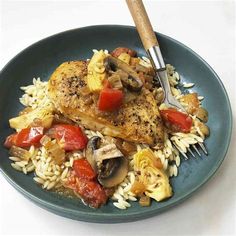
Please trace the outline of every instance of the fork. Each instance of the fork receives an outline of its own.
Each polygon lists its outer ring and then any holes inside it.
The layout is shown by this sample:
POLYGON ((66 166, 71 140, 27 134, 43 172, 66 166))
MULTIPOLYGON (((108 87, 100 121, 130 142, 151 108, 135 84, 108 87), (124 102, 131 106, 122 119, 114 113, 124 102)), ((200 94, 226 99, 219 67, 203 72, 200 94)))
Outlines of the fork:
MULTIPOLYGON (((187 113, 185 109, 172 94, 171 89, 167 75, 166 68, 158 42, 150 21, 144 6, 142 0, 126 0, 129 10, 132 16, 144 47, 150 59, 152 65, 156 72, 156 78, 160 83, 163 89, 164 93, 164 103, 169 107, 173 107, 185 113, 187 113)), ((208 154, 203 142, 198 142, 200 147, 207 156, 208 154)), ((194 143, 191 145, 198 155, 201 156, 201 154, 194 143)), ((185 158, 188 159, 188 156, 182 151, 178 147, 178 149, 185 158)), ((189 146, 188 150, 191 155, 195 156, 190 147, 189 146)))

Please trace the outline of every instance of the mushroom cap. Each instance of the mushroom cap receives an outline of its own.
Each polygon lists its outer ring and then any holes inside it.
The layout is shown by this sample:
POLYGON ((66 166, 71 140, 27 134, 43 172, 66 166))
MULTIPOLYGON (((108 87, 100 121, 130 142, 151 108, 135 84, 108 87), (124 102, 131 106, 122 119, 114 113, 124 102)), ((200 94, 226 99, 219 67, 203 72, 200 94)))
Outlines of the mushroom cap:
POLYGON ((128 159, 123 156, 121 156, 119 157, 107 160, 105 160, 102 166, 101 171, 98 175, 98 181, 99 181, 101 185, 108 188, 116 186, 122 182, 124 182, 123 181, 127 175, 128 171, 128 159))
POLYGON ((114 143, 106 145, 100 148, 101 137, 95 136, 89 139, 85 153, 86 158, 94 170, 98 174, 97 178, 101 185, 108 188, 113 187, 121 183, 125 178, 128 172, 128 161, 114 143))
POLYGON ((94 137, 90 138, 87 144, 86 151, 85 149, 85 154, 86 158, 95 172, 97 172, 97 165, 96 161, 94 157, 94 151, 99 148, 100 144, 101 138, 97 136, 92 136, 94 137))
POLYGON ((136 71, 133 70, 129 65, 122 61, 117 58, 113 57, 109 55, 105 59, 106 68, 115 71, 118 69, 120 69, 128 74, 128 76, 121 77, 121 79, 125 86, 132 91, 136 91, 137 92, 141 90, 143 85, 143 83, 136 72, 136 71))

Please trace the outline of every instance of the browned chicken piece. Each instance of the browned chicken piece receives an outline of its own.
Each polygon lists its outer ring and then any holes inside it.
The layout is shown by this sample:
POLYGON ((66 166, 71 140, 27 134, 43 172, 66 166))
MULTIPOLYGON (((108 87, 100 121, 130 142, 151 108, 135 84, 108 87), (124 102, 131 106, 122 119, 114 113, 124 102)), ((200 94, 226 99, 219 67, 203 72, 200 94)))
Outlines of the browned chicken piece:
POLYGON ((122 105, 118 111, 114 112, 102 112, 98 111, 95 96, 94 94, 89 94, 86 81, 87 69, 87 62, 83 61, 73 61, 69 62, 66 62, 60 65, 51 76, 49 83, 49 95, 55 105, 56 109, 65 116, 89 129, 101 132, 102 134, 114 137, 118 137, 125 140, 138 143, 145 143, 151 145, 156 145, 162 148, 164 136, 163 126, 157 105, 152 93, 148 90, 144 88, 137 95, 136 99, 122 105))
POLYGON ((196 93, 191 93, 189 94, 185 94, 180 100, 180 101, 185 103, 186 105, 186 109, 187 113, 192 114, 192 115, 196 112, 199 107, 199 105, 198 94, 196 93))

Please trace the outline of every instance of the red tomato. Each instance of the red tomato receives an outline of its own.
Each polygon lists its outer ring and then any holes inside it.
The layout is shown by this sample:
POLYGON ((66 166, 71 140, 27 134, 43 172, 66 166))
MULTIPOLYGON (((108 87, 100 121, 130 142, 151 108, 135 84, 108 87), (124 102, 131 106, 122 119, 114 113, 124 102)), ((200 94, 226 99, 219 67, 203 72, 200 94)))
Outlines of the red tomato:
POLYGON ((4 143, 4 145, 6 148, 10 148, 17 143, 16 142, 17 133, 15 133, 10 135, 9 135, 6 139, 4 143))
POLYGON ((27 128, 23 129, 19 132, 8 136, 4 144, 5 146, 5 147, 9 148, 14 145, 18 147, 29 147, 32 145, 38 145, 43 135, 44 129, 43 127, 30 127, 32 128, 27 128))
POLYGON ((74 171, 70 171, 69 173, 69 177, 68 175, 67 180, 64 184, 64 186, 71 189, 75 191, 77 187, 76 188, 77 184, 77 181, 75 181, 79 178, 77 178, 74 171))
POLYGON ((80 178, 84 178, 90 180, 95 179, 96 175, 95 171, 94 171, 89 163, 86 159, 78 159, 80 160, 75 160, 73 163, 73 168, 75 172, 76 175, 80 178))
POLYGON ((43 133, 44 129, 43 127, 32 127, 30 128, 22 129, 17 135, 16 142, 16 146, 21 147, 31 147, 29 146, 33 145, 39 144, 40 139, 43 137, 43 133))
POLYGON ((131 57, 135 57, 137 54, 137 52, 131 49, 123 47, 119 47, 115 49, 111 52, 111 55, 114 57, 119 57, 121 53, 126 53, 130 55, 131 57))
POLYGON ((103 88, 112 88, 110 82, 106 79, 104 79, 103 82, 103 88))
POLYGON ((184 113, 178 111, 174 109, 168 109, 166 110, 161 110, 160 112, 161 116, 166 124, 169 128, 176 132, 182 132, 186 133, 190 132, 190 130, 192 126, 192 120, 190 116, 184 113))
POLYGON ((100 184, 94 181, 83 179, 79 179, 77 183, 78 183, 75 192, 79 194, 85 202, 86 203, 90 206, 96 208, 100 207, 101 205, 105 204, 108 198, 105 192, 105 191, 100 184))
POLYGON ((84 202, 93 207, 97 208, 106 203, 106 202, 108 198, 106 193, 102 186, 97 182, 95 180, 91 180, 84 178, 80 178, 76 175, 75 170, 71 171, 66 183, 65 182, 64 186, 72 190, 81 197, 84 201, 84 202))
POLYGON ((57 139, 58 141, 64 149, 66 151, 80 150, 85 148, 87 144, 88 140, 88 139, 84 133, 82 131, 80 127, 74 125, 64 124, 56 124, 58 125, 54 125, 48 132, 48 135, 53 138, 57 139))
POLYGON ((99 99, 98 102, 98 109, 102 111, 113 111, 119 109, 120 105, 121 106, 123 99, 123 93, 122 91, 109 88, 104 88, 100 93, 99 99))

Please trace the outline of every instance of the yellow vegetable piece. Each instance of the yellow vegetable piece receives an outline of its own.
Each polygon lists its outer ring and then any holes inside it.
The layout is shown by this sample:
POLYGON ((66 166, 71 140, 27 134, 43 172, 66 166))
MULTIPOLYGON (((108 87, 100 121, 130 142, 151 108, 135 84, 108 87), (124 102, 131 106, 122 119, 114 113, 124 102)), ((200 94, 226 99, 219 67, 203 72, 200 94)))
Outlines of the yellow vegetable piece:
POLYGON ((137 153, 136 153, 135 157, 137 165, 139 162, 140 164, 142 160, 146 160, 147 161, 149 166, 153 166, 159 169, 162 169, 163 167, 160 159, 155 156, 151 149, 147 148, 142 150, 137 153))
POLYGON ((125 53, 122 53, 118 56, 118 60, 119 59, 127 64, 131 63, 130 62, 131 57, 129 54, 125 53))
POLYGON ((154 154, 151 150, 147 148, 140 151, 134 155, 134 170, 139 173, 137 182, 138 181, 143 184, 146 188, 145 195, 150 197, 156 200, 156 201, 160 201, 171 196, 172 194, 172 189, 169 183, 169 179, 165 173, 162 169, 157 168, 156 162, 156 158, 154 154))
POLYGON ((41 126, 48 128, 51 126, 53 119, 54 115, 53 114, 54 108, 53 106, 49 104, 44 107, 39 107, 26 114, 21 115, 17 117, 12 118, 9 120, 10 126, 11 128, 18 129, 23 129, 31 126, 36 118, 41 120, 41 126))
POLYGON ((131 192, 135 194, 137 196, 141 196, 146 190, 146 188, 144 184, 139 182, 135 180, 131 188, 131 192))
POLYGON ((142 196, 139 201, 139 204, 144 207, 146 207, 150 206, 151 202, 151 201, 150 197, 146 196, 142 196))
POLYGON ((140 58, 131 57, 129 65, 130 64, 132 66, 137 66, 135 65, 139 64, 140 60, 140 58))
POLYGON ((94 53, 94 54, 90 61, 88 65, 88 70, 87 83, 90 90, 90 91, 95 92, 99 91, 103 88, 102 84, 103 80, 107 77, 107 74, 105 69, 104 60, 107 56, 102 49, 98 52, 94 53))
MULTIPOLYGON (((148 185, 147 189, 148 190, 144 193, 148 196, 156 200, 157 201, 161 201, 172 196, 172 189, 169 183, 169 180, 167 176, 164 171, 155 168, 155 172, 152 173, 156 176, 154 176, 151 174, 152 177, 148 179, 151 180, 148 185)), ((149 168, 147 168, 147 172, 151 172, 149 168)))

